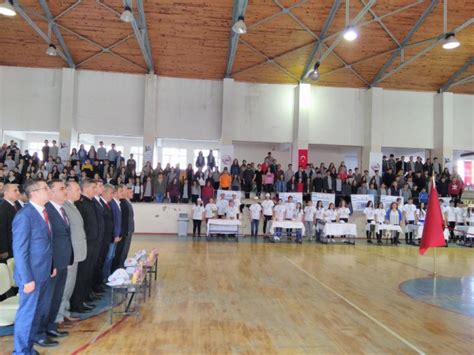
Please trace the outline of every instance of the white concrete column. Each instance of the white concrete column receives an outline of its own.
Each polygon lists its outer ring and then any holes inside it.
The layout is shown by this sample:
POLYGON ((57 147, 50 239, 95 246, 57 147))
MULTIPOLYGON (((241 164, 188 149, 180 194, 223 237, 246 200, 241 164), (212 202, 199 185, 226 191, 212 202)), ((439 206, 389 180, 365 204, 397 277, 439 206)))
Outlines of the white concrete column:
POLYGON ((434 133, 433 142, 434 148, 432 152, 432 158, 437 157, 439 162, 443 163, 443 167, 447 165, 451 169, 453 165, 453 148, 454 132, 453 128, 454 110, 453 93, 447 92, 435 95, 434 106, 434 116, 433 135, 434 133))
POLYGON ((78 137, 77 124, 75 115, 76 107, 76 69, 64 68, 62 70, 61 94, 60 105, 59 139, 59 144, 64 143, 69 145, 68 149, 78 146, 78 137))
POLYGON ((362 170, 369 169, 370 161, 370 153, 382 153, 382 147, 383 137, 386 132, 384 132, 383 121, 384 114, 383 107, 383 89, 381 88, 375 87, 368 90, 366 94, 366 98, 365 121, 364 120, 365 128, 364 145, 362 148, 362 170))
POLYGON ((229 168, 234 157, 233 132, 234 123, 239 119, 236 114, 235 104, 235 83, 233 78, 223 78, 222 118, 221 119, 221 134, 219 146, 221 161, 222 159, 221 169, 226 166, 229 168))
POLYGON ((157 134, 157 119, 156 115, 157 111, 157 95, 158 79, 156 75, 152 74, 147 74, 145 77, 144 100, 143 138, 143 144, 144 148, 143 165, 149 160, 154 168, 159 158, 157 152, 156 140, 157 134))
MULTIPOLYGON (((300 83, 295 89, 295 111, 293 129, 293 139, 291 149, 291 162, 295 171, 298 167, 298 149, 309 149, 309 109, 311 104, 317 104, 311 102, 311 85, 300 83)), ((310 157, 308 155, 308 161, 310 161, 310 157)))

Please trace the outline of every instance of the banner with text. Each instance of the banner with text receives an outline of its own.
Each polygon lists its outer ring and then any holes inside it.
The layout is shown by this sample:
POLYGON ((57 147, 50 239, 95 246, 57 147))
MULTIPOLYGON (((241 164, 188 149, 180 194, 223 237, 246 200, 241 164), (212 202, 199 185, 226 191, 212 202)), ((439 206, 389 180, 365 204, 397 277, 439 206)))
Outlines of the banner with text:
POLYGON ((367 207, 367 203, 371 200, 373 204, 374 202, 374 195, 354 194, 351 195, 351 200, 353 211, 362 211, 367 207))
POLYGON ((233 160, 234 153, 234 149, 233 145, 221 145, 220 148, 220 154, 221 164, 220 168, 221 172, 226 166, 229 170, 232 164, 233 160))
POLYGON ((311 200, 313 201, 313 205, 316 206, 317 201, 322 201, 324 208, 328 208, 329 204, 331 203, 335 203, 335 194, 320 193, 314 192, 311 195, 311 200))
POLYGON ((399 196, 384 195, 380 195, 380 200, 383 204, 385 209, 387 209, 389 208, 391 203, 393 202, 397 202, 397 199, 401 198, 401 205, 405 204, 404 203, 404 201, 403 197, 399 196))
POLYGON ((230 201, 235 193, 237 199, 241 201, 242 196, 242 192, 241 191, 223 190, 218 190, 217 193, 217 199, 220 199, 222 193, 223 194, 225 195, 225 199, 229 201, 229 199, 230 201))
POLYGON ((284 193, 282 192, 278 194, 279 199, 282 199, 284 203, 288 201, 288 197, 291 196, 293 197, 293 202, 298 202, 303 203, 302 193, 292 192, 288 192, 284 193))

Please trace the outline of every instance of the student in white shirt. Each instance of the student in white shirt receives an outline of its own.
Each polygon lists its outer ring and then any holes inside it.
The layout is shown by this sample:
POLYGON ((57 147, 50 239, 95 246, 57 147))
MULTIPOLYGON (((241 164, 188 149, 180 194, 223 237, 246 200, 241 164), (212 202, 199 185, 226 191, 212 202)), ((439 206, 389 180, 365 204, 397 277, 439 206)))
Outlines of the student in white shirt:
POLYGON ((313 203, 310 199, 307 203, 306 207, 304 209, 304 222, 306 233, 307 240, 310 241, 312 240, 313 230, 313 226, 316 222, 316 209, 313 205, 313 203))
POLYGON ((199 197, 196 202, 192 207, 193 225, 193 240, 195 239, 196 235, 196 233, 199 240, 201 237, 201 226, 203 217, 205 212, 205 208, 203 206, 202 201, 199 197))
POLYGON ((366 231, 367 243, 372 244, 372 236, 375 230, 375 224, 373 223, 375 220, 375 209, 374 209, 372 201, 368 201, 366 207, 363 212, 363 213, 366 217, 367 226, 366 227, 366 231))
POLYGON ((267 228, 268 222, 272 220, 273 216, 273 208, 275 204, 274 203, 270 198, 270 194, 266 192, 265 196, 265 200, 262 202, 263 216, 264 220, 263 225, 263 232, 266 240, 269 236, 269 234, 267 228))
POLYGON ((237 206, 235 206, 235 204, 233 200, 230 200, 229 203, 228 207, 226 209, 225 216, 226 214, 226 219, 232 219, 230 220, 238 219, 239 211, 237 206))
MULTIPOLYGON (((341 199, 339 206, 340 207, 336 210, 338 222, 343 221, 344 223, 348 223, 349 220, 350 210, 347 206, 346 201, 343 199, 341 199)), ((342 235, 341 238, 346 238, 346 235, 342 235)))
MULTIPOLYGON (((297 201, 293 219, 293 220, 299 222, 303 222, 304 215, 304 211, 301 203, 297 201)), ((301 244, 302 242, 302 231, 301 229, 297 229, 296 232, 296 238, 295 242, 301 244)))
MULTIPOLYGON (((459 226, 464 226, 466 223, 466 218, 467 212, 463 202, 462 201, 458 201, 456 205, 456 225, 459 226)), ((460 236, 455 234, 456 241, 457 239, 458 241, 461 237, 460 236)))
POLYGON ((315 222, 316 228, 316 240, 319 241, 321 236, 322 226, 324 222, 324 213, 325 211, 323 203, 321 200, 318 200, 316 204, 315 222))
POLYGON ((254 201, 250 206, 249 208, 251 221, 251 236, 256 239, 258 234, 259 221, 262 213, 262 207, 259 203, 258 204, 259 200, 258 196, 255 196, 254 201))
POLYGON ((225 198, 225 193, 221 193, 220 198, 216 203, 217 211, 218 218, 221 219, 225 218, 226 210, 228 206, 228 202, 225 198))
POLYGON ((403 206, 403 213, 405 224, 405 240, 406 244, 413 244, 413 230, 415 223, 416 216, 416 212, 417 208, 416 207, 413 203, 413 198, 409 198, 408 203, 403 206))
MULTIPOLYGON (((274 208, 274 220, 277 221, 283 221, 285 220, 286 208, 284 204, 282 199, 278 199, 278 203, 274 208)), ((281 237, 282 232, 282 228, 275 228, 275 236, 280 237, 281 237)))
POLYGON ((424 202, 420 202, 419 207, 416 212, 416 216, 417 224, 422 225, 424 224, 426 216, 426 207, 424 202))
MULTIPOLYGON (((288 220, 293 220, 296 207, 296 205, 293 201, 293 197, 292 196, 288 196, 288 199, 286 203, 285 204, 286 212, 285 219, 288 220)), ((291 228, 287 228, 287 235, 288 239, 291 239, 292 230, 291 228)))
MULTIPOLYGON (((327 210, 324 213, 324 219, 326 222, 327 223, 336 223, 337 217, 337 212, 336 212, 334 203, 330 203, 327 210)), ((334 243, 335 243, 334 236, 326 236, 334 243)))
POLYGON ((217 210, 217 207, 215 203, 213 198, 210 198, 208 203, 206 204, 205 208, 205 212, 206 224, 208 219, 212 219, 215 218, 217 210))
MULTIPOLYGON (((385 223, 386 213, 384 206, 382 202, 379 202, 376 209, 375 208, 374 215, 376 224, 383 224, 385 223)), ((382 236, 382 232, 380 231, 376 234, 377 240, 377 244, 382 244, 382 239, 381 241, 382 236)))
POLYGON ((448 206, 445 210, 445 214, 446 218, 445 219, 448 225, 448 226, 450 233, 450 240, 451 242, 455 240, 454 231, 456 224, 456 211, 455 202, 456 201, 452 200, 449 203, 449 208, 448 206))

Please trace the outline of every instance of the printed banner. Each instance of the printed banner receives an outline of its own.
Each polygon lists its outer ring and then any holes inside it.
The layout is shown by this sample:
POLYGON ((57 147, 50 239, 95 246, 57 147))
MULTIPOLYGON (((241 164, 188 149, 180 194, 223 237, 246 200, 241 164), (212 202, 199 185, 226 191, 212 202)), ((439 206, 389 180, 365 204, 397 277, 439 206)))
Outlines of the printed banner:
POLYGON ((329 204, 331 203, 335 203, 335 194, 321 193, 314 192, 311 194, 311 198, 314 206, 316 206, 317 201, 322 201, 324 208, 328 208, 329 204))
POLYGON ((62 161, 63 162, 65 162, 67 160, 69 160, 70 150, 69 143, 65 142, 60 142, 59 150, 58 154, 62 161))
POLYGON ((375 171, 379 171, 380 175, 382 174, 382 163, 383 153, 374 152, 370 152, 369 159, 370 160, 369 167, 370 165, 369 174, 374 176, 375 172, 375 171))
POLYGON ((218 190, 217 193, 217 199, 220 199, 221 194, 225 194, 225 199, 227 200, 231 200, 234 194, 236 195, 236 199, 240 200, 241 201, 242 196, 242 192, 241 191, 223 190, 218 190))
POLYGON ((474 183, 473 174, 473 166, 472 161, 464 161, 464 184, 469 186, 473 184, 474 183))
POLYGON ((281 199, 284 201, 282 202, 287 202, 289 196, 292 196, 293 200, 294 203, 298 202, 303 203, 303 198, 302 193, 293 192, 289 192, 283 193, 283 192, 278 194, 279 199, 281 199))
POLYGON ((299 149, 298 152, 298 167, 301 167, 306 168, 306 166, 308 163, 308 149, 299 149))
POLYGON ((367 206, 368 201, 372 201, 373 204, 374 202, 374 195, 352 194, 351 196, 351 200, 353 211, 363 211, 367 206))
POLYGON ((381 195, 380 198, 380 202, 382 202, 384 206, 385 210, 389 208, 391 203, 393 202, 397 202, 397 199, 401 198, 401 205, 405 204, 404 203, 404 201, 403 197, 399 196, 383 195, 381 195))
POLYGON ((149 161, 154 167, 153 162, 153 147, 150 145, 144 145, 143 161, 143 165, 144 165, 149 161))

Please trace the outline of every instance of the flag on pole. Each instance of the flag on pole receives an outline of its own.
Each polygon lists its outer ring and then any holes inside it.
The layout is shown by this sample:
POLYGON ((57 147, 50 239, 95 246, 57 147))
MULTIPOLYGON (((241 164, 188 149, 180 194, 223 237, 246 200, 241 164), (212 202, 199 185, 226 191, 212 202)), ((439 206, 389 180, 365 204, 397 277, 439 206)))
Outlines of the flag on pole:
POLYGON ((427 211, 420 245, 419 252, 422 256, 426 252, 428 248, 433 247, 441 247, 446 245, 445 243, 443 229, 443 219, 437 191, 435 186, 434 179, 433 180, 429 196, 428 207, 427 211))

